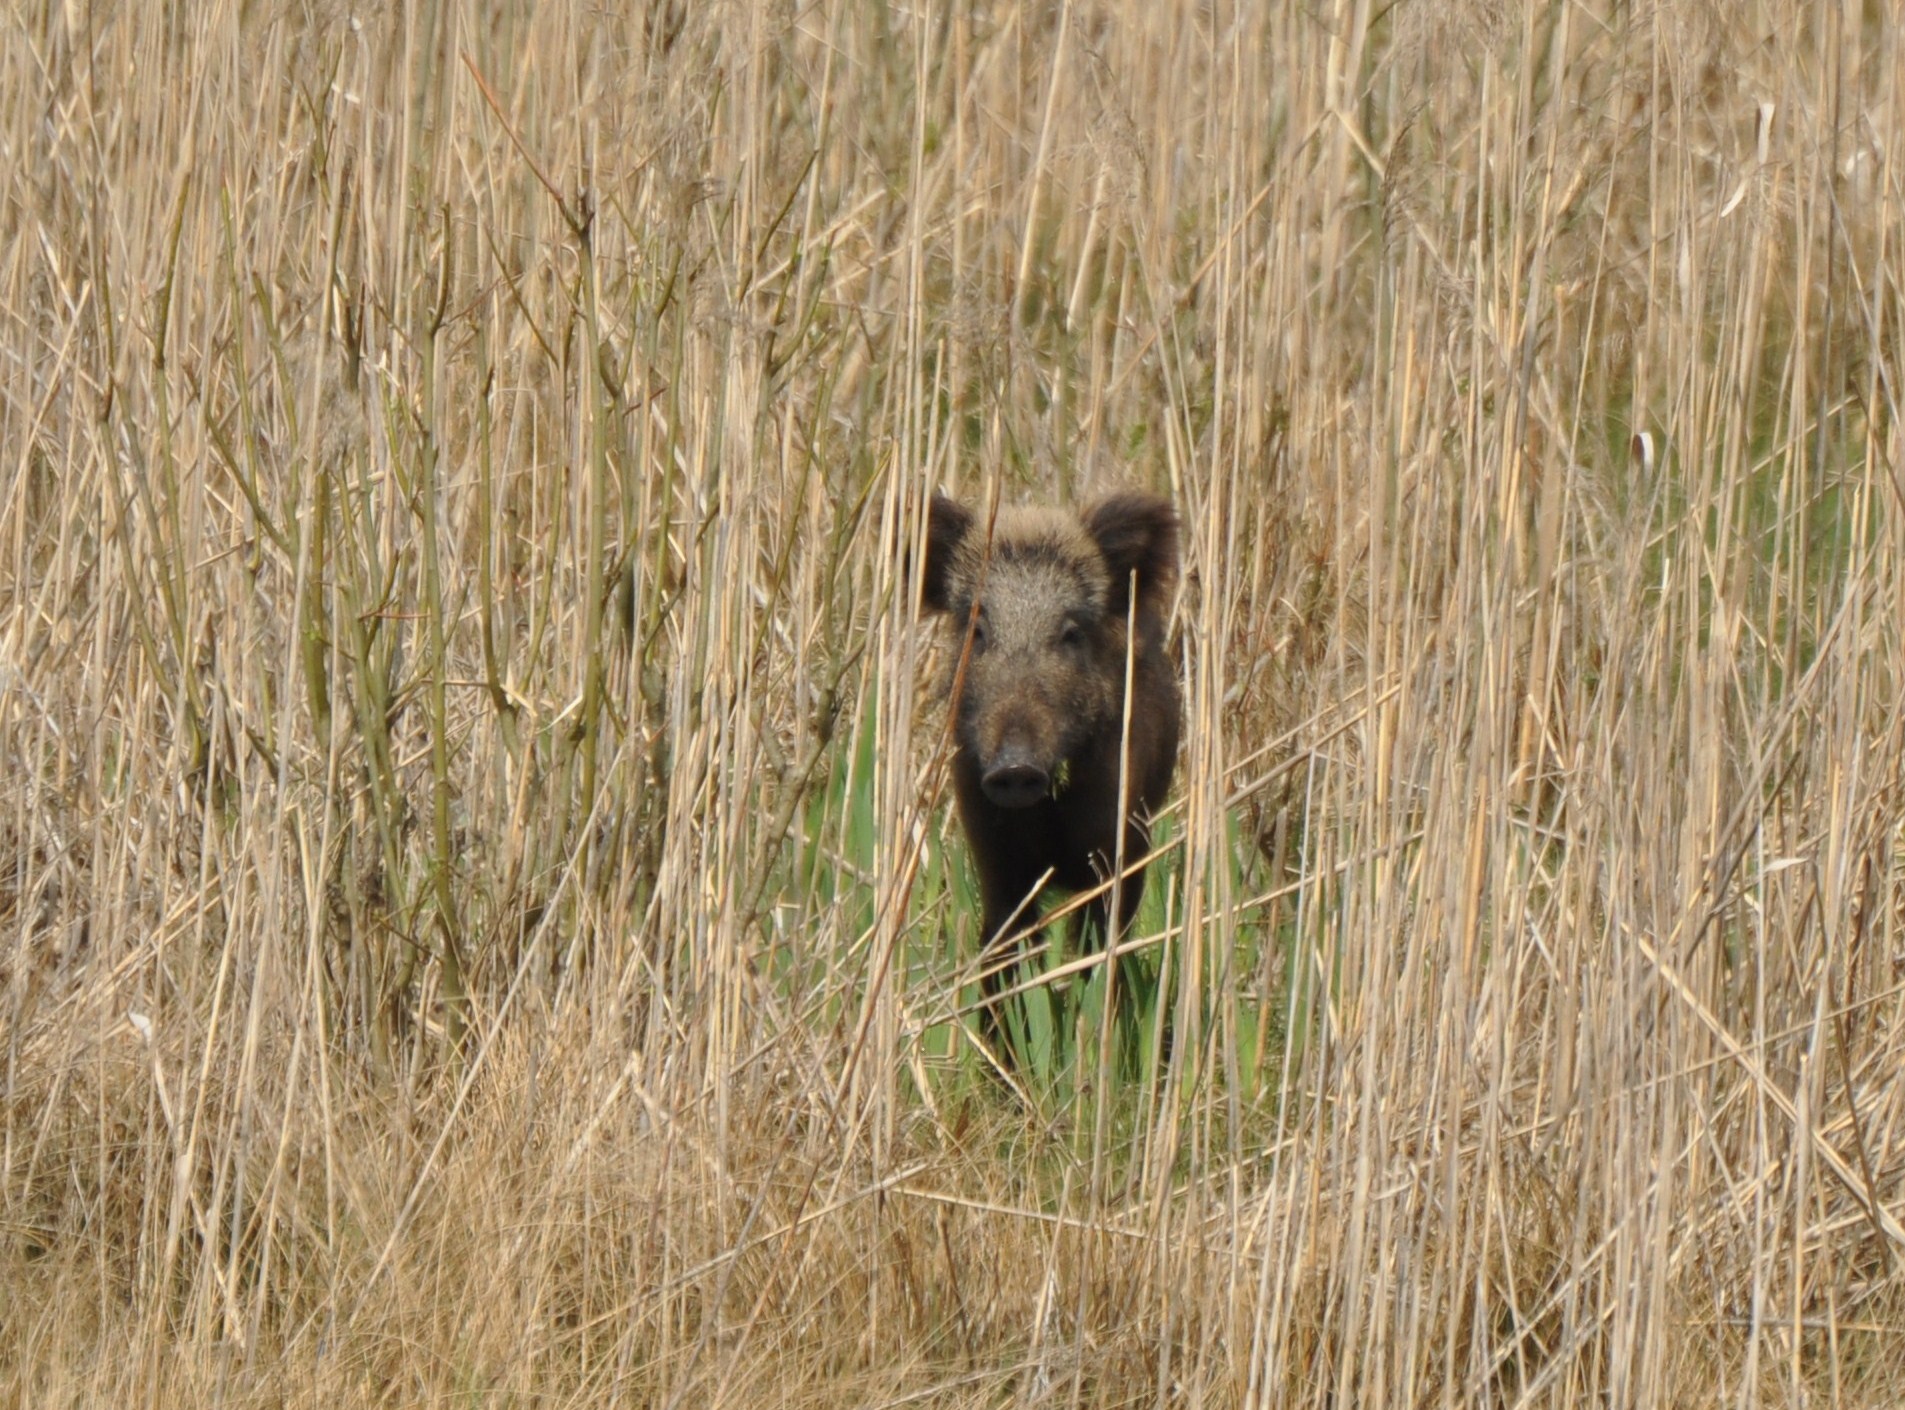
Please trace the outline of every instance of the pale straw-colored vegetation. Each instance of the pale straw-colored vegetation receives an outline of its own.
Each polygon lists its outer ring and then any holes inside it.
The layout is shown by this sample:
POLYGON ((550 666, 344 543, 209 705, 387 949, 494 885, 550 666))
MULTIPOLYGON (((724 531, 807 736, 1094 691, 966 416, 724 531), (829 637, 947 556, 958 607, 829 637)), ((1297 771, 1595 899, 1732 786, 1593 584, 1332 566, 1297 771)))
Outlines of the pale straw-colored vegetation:
POLYGON ((872 3, 97 3, 21 0, 0 17, 0 1395, 15 1406, 1892 1406, 1905 1392, 1905 449, 1900 440, 1905 32, 1894 6, 1797 0, 872 3), (1159 984, 1140 1024, 1100 1031, 1104 970, 1090 960, 1019 1001, 1028 1053, 1008 1083, 973 1048, 975 902, 946 798, 937 647, 902 578, 929 490, 1072 502, 1117 482, 1169 490, 1185 515, 1187 573, 1175 606, 1188 735, 1150 900, 1115 983, 1159 984))

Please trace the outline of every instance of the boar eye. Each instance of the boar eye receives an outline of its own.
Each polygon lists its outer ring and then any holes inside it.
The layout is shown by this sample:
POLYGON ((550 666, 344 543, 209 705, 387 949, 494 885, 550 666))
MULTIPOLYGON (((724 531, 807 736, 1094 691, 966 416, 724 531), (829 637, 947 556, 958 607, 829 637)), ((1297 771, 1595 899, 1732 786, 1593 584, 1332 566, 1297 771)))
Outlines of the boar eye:
POLYGON ((1064 623, 1059 636, 1060 645, 1069 648, 1077 648, 1082 646, 1084 641, 1083 631, 1077 622, 1068 620, 1064 623))
POLYGON ((986 624, 983 614, 974 618, 971 627, 971 649, 975 654, 983 650, 986 644, 987 636, 986 624))

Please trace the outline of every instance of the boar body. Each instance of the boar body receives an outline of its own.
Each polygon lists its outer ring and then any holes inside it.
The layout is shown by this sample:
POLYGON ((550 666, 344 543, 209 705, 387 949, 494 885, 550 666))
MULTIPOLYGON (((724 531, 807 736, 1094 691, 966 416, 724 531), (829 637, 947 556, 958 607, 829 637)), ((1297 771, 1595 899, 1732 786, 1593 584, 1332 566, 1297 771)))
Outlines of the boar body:
MULTIPOLYGON (((1177 518, 1167 499, 1127 491, 1099 501, 1080 513, 1043 509, 1001 510, 992 527, 949 499, 934 499, 929 526, 924 587, 926 607, 947 614, 956 632, 949 688, 956 744, 953 772, 960 817, 979 875, 988 958, 985 994, 994 999, 1014 977, 990 952, 1036 924, 1039 882, 1063 891, 1089 890, 1113 875, 1122 824, 1126 866, 1149 851, 1148 819, 1163 803, 1173 774, 1179 735, 1180 696, 1165 647, 1165 618, 1177 571, 1177 518), (1129 662, 1131 707, 1128 740, 1124 712, 1129 662), (1120 810, 1121 756, 1126 759, 1124 810, 1120 810)), ((1099 896, 1080 913, 1079 940, 1098 944, 1109 931, 1109 896, 1099 896)), ((1143 895, 1144 875, 1139 869, 1118 888, 1117 931, 1127 926, 1143 895)), ((984 1028, 995 1042, 1000 1035, 996 1005, 986 1005, 984 1028)))

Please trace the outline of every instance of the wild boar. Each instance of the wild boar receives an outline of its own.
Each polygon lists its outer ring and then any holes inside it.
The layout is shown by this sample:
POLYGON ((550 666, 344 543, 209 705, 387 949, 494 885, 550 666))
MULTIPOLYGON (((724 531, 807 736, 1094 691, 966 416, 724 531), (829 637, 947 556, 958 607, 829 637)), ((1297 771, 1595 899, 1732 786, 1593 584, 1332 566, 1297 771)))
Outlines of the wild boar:
MULTIPOLYGON (((956 637, 948 683, 955 745, 953 777, 959 813, 980 881, 989 970, 1003 941, 1036 922, 1039 881, 1068 892, 1092 888, 1112 875, 1118 850, 1127 658, 1131 664, 1129 740, 1124 789, 1123 854, 1127 866, 1149 852, 1148 820, 1164 801, 1175 768, 1181 699, 1166 649, 1165 621, 1178 570, 1178 518, 1169 500, 1145 491, 1109 494, 1080 512, 1048 508, 1000 509, 993 524, 943 495, 931 503, 922 584, 923 605, 948 617, 956 637)), ((1080 915, 1080 943, 1101 944, 1107 932, 1108 895, 1094 899, 1080 915)), ((1118 933, 1130 923, 1144 891, 1141 869, 1119 887, 1118 933)), ((1014 965, 990 973, 981 987, 989 1001, 1010 985, 1014 965)), ((981 1024, 990 1041, 1002 1036, 997 1004, 988 1001, 981 1024)))

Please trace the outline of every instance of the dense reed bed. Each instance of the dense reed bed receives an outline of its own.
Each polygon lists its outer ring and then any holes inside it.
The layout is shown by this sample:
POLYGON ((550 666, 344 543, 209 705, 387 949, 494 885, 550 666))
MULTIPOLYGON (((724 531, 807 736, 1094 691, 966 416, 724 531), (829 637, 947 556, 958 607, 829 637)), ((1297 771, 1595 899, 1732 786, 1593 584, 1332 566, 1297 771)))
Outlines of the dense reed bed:
POLYGON ((1905 525, 1899 417, 1904 31, 1889 5, 1344 0, 1314 5, 712 3, 20 4, 0 20, 0 1398, 14 1405, 1893 1406, 1905 1390, 1905 864, 1905 525), (1188 734, 1149 900, 1112 980, 1143 991, 1139 1024, 1104 1027, 1105 963, 1058 953, 1015 1009, 1029 1058, 1007 1081, 975 1052, 976 903, 947 804, 940 658, 902 571, 930 493, 1070 502, 1121 482, 1169 491, 1184 514, 1186 575, 1173 607, 1188 734))

